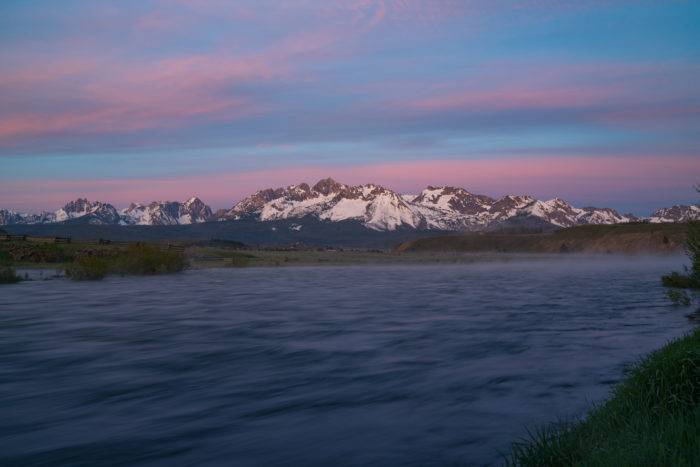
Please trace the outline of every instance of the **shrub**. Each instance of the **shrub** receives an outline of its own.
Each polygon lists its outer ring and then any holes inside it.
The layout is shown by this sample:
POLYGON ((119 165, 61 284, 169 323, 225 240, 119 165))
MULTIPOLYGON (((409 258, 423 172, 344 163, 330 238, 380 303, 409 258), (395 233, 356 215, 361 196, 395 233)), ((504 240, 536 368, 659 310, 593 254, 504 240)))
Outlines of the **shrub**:
MULTIPOLYGON (((681 274, 674 272, 668 275, 662 277, 662 282, 664 286, 669 287, 692 289, 700 289, 700 221, 689 221, 687 225, 686 253, 691 263, 691 267, 686 269, 686 274, 681 274)), ((700 192, 700 186, 698 186, 696 191, 700 192)))
POLYGON ((5 284, 16 283, 21 281, 20 277, 16 275, 16 273, 14 269, 8 266, 0 266, 0 284, 5 284))
POLYGON ((181 271, 187 267, 187 261, 181 252, 170 250, 164 250, 156 246, 141 244, 129 245, 126 250, 107 252, 101 252, 97 254, 88 254, 78 257, 66 270, 66 275, 75 280, 99 280, 110 274, 133 275, 151 275, 177 272, 181 271))
POLYGON ((129 246, 124 252, 115 258, 114 263, 114 271, 120 274, 149 275, 178 272, 184 270, 188 265, 183 253, 173 250, 164 250, 156 246, 143 244, 135 244, 129 246))
POLYGON ((695 280, 696 287, 700 287, 700 221, 692 221, 688 223, 688 228, 686 244, 686 253, 691 261, 691 265, 689 275, 691 277, 695 280))
POLYGON ((0 250, 0 265, 7 266, 11 265, 12 259, 12 258, 8 251, 0 250))
POLYGON ((110 271, 110 265, 107 259, 94 256, 84 256, 77 259, 65 269, 66 275, 74 280, 102 280, 110 271))
POLYGON ((667 296, 671 301, 674 305, 681 306, 690 306, 692 300, 690 296, 683 290, 671 289, 667 291, 667 296))
POLYGON ((2 246, 3 256, 9 256, 10 260, 17 262, 46 263, 58 263, 71 261, 75 258, 72 252, 66 250, 63 246, 49 243, 15 242, 10 242, 2 246))
POLYGON ((696 288, 700 288, 700 281, 689 274, 681 274, 677 272, 671 272, 673 273, 663 276, 662 277, 662 283, 665 287, 669 287, 685 289, 696 288))

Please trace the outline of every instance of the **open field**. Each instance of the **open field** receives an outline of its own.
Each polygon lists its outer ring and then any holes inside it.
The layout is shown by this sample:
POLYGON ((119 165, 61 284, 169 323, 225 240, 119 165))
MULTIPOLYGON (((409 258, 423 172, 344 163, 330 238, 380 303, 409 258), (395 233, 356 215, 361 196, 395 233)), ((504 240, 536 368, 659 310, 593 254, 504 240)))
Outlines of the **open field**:
POLYGON ((493 233, 441 236, 417 239, 405 242, 398 246, 397 251, 404 252, 474 252, 543 253, 642 254, 646 253, 659 254, 679 252, 683 250, 686 234, 687 226, 683 224, 657 224, 639 223, 637 224, 603 225, 590 225, 568 228, 549 233, 525 234, 511 234, 493 233))

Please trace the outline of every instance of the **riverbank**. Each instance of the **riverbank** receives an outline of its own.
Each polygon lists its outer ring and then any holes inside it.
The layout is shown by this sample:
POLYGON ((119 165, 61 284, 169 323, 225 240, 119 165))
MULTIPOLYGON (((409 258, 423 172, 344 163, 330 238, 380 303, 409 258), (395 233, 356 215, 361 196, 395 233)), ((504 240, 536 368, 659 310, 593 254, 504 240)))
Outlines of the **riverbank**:
POLYGON ((466 252, 573 253, 598 254, 669 254, 683 251, 687 232, 687 224, 659 224, 638 223, 634 224, 602 225, 587 225, 568 228, 546 233, 477 233, 460 235, 438 236, 417 239, 402 243, 396 250, 402 252, 466 252))
POLYGON ((536 466, 607 465, 700 465, 700 328, 654 352, 635 366, 627 378, 614 389, 610 400, 592 409, 585 420, 571 424, 554 425, 536 431, 531 439, 513 446, 510 461, 513 465, 536 466))
POLYGON ((116 254, 134 244, 148 245, 164 250, 174 250, 183 254, 190 267, 200 268, 272 266, 401 264, 440 263, 453 264, 507 260, 565 257, 573 253, 592 254, 676 254, 681 252, 685 236, 686 226, 681 224, 636 224, 615 226, 585 226, 562 230, 555 233, 525 234, 508 234, 498 233, 459 235, 419 239, 404 243, 393 249, 375 249, 303 246, 251 247, 235 241, 215 240, 203 241, 195 240, 175 242, 168 241, 122 242, 99 240, 75 240, 52 244, 52 238, 36 238, 28 237, 24 240, 0 242, 0 263, 7 262, 17 268, 66 269, 78 258, 88 256, 104 257, 116 254))

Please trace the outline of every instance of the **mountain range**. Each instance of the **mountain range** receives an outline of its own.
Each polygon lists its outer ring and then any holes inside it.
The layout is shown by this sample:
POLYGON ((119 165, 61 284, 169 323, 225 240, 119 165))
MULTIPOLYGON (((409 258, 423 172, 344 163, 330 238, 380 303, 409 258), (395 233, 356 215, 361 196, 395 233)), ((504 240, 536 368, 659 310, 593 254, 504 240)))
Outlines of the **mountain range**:
POLYGON ((659 209, 646 218, 639 218, 629 214, 621 214, 610 208, 583 207, 577 208, 559 198, 542 201, 527 195, 507 195, 497 199, 485 195, 473 194, 462 188, 429 186, 418 194, 399 194, 382 186, 371 184, 351 186, 326 178, 311 186, 305 183, 282 188, 260 190, 245 198, 229 209, 220 210, 215 213, 199 198, 193 197, 183 203, 170 201, 155 201, 145 205, 133 203, 125 209, 117 210, 112 204, 81 198, 70 202, 57 211, 29 214, 0 209, 0 225, 43 224, 151 225, 156 226, 182 225, 208 222, 246 220, 266 221, 299 219, 310 216, 322 221, 333 222, 353 220, 359 222, 367 228, 378 231, 390 231, 401 229, 455 231, 486 231, 512 227, 543 228, 557 228, 588 224, 609 224, 645 221, 654 223, 677 222, 700 219, 700 207, 696 205, 682 205, 659 209))

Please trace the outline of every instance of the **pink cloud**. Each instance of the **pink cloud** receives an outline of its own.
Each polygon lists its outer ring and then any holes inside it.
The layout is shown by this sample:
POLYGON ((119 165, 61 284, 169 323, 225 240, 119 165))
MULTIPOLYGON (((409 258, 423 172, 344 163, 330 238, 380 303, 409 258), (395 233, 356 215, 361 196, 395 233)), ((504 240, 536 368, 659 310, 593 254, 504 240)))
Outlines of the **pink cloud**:
POLYGON ((33 64, 28 69, 17 71, 0 80, 0 90, 9 97, 18 88, 62 90, 60 94, 69 98, 64 107, 45 110, 28 110, 21 103, 7 104, 0 115, 0 144, 8 144, 19 138, 65 132, 77 134, 116 133, 177 126, 193 118, 206 117, 211 120, 231 120, 264 112, 264 105, 234 92, 236 85, 276 79, 286 72, 285 65, 256 57, 233 57, 201 55, 191 55, 182 57, 165 59, 151 63, 118 63, 107 61, 58 62, 50 66, 46 64, 33 64), (225 87, 233 90, 224 92, 225 87))
POLYGON ((475 115, 498 112, 506 116, 511 112, 546 110, 562 111, 562 116, 567 116, 566 111, 587 111, 575 115, 592 123, 609 125, 659 123, 676 119, 688 119, 698 115, 699 96, 687 89, 688 78, 696 74, 698 67, 671 62, 662 64, 630 63, 567 63, 554 66, 544 63, 491 62, 457 80, 438 82, 423 87, 409 81, 396 83, 390 88, 400 90, 401 94, 384 102, 381 107, 388 115, 400 118, 450 114, 475 115), (512 71, 515 67, 518 71, 518 78, 513 80, 512 71))
POLYGON ((552 88, 524 88, 518 86, 484 92, 478 91, 466 91, 453 94, 443 95, 410 101, 404 104, 407 109, 432 112, 442 112, 458 110, 490 110, 579 107, 603 102, 617 95, 618 90, 610 88, 566 88, 562 89, 552 88))

